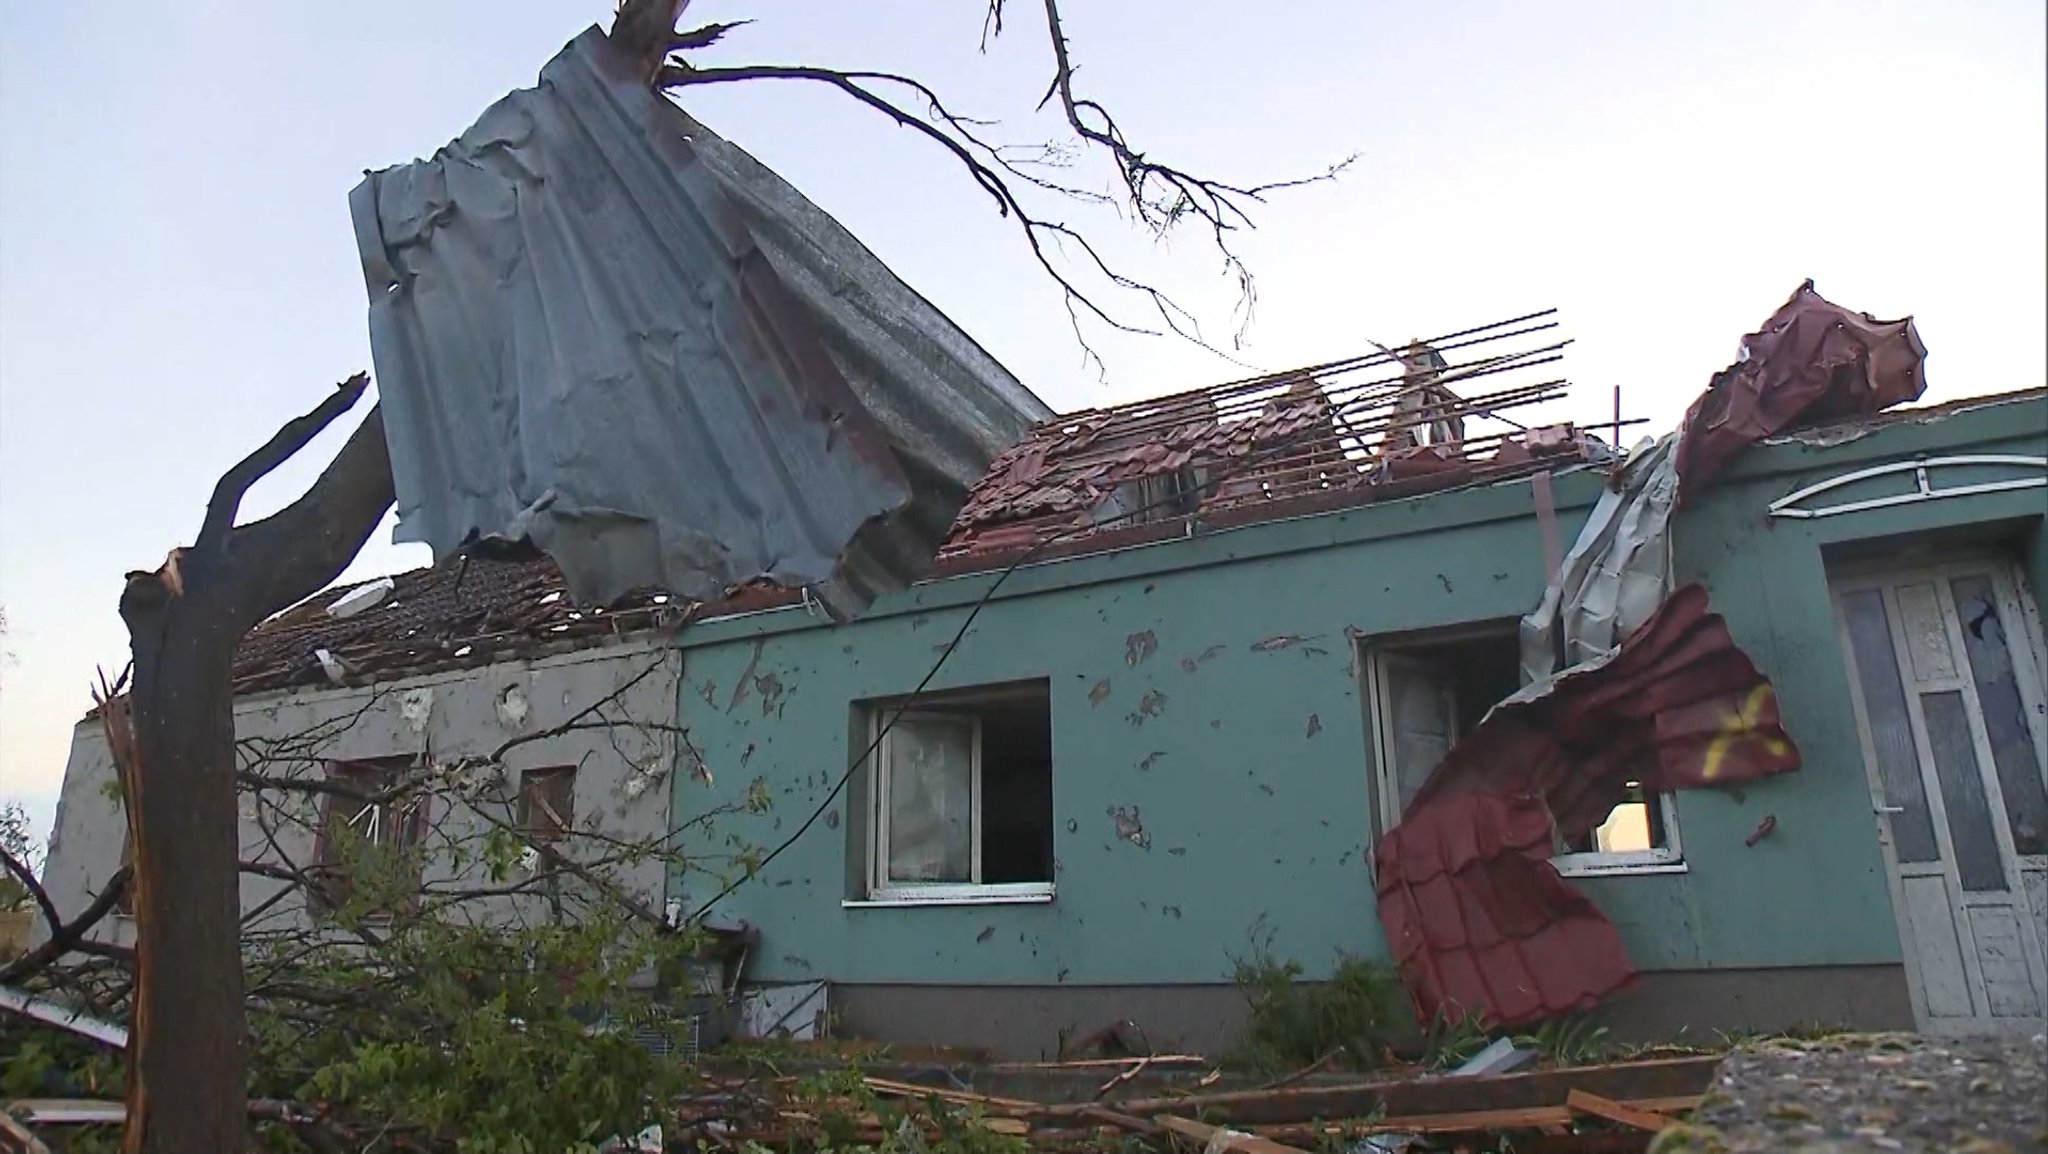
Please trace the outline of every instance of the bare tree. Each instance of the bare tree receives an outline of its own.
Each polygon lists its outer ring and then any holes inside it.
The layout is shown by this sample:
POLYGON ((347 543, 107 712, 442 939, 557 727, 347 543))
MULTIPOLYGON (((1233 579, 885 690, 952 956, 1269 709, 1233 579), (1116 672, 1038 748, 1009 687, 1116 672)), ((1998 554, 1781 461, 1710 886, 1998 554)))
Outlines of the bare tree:
MULTIPOLYGON (((274 516, 246 525, 235 524, 244 492, 356 405, 369 383, 359 374, 226 473, 217 484, 193 546, 174 551, 157 570, 129 573, 119 606, 131 637, 133 748, 119 763, 130 826, 137 933, 125 1149, 133 1153, 236 1149, 242 1144, 247 1120, 247 1036, 236 840, 236 752, 230 679, 237 643, 254 624, 325 587, 346 568, 395 499, 380 413, 375 407, 304 496, 274 516)), ((719 40, 728 26, 674 31, 687 0, 624 0, 611 37, 642 63, 650 83, 666 88, 747 80, 791 79, 828 84, 934 140, 962 163, 975 182, 1022 228, 1027 244, 1064 293, 1071 318, 1090 315, 1122 331, 1156 331, 1097 301, 1049 257, 1045 244, 1071 243, 1108 285, 1146 301, 1166 330, 1202 342, 1193 317, 1162 292, 1107 263, 1079 230, 1030 215, 1013 190, 1012 181, 1084 198, 1093 196, 1046 179, 1028 160, 981 139, 977 123, 953 114, 928 87, 907 76, 792 66, 698 68, 680 55, 719 40), (923 101, 928 116, 916 115, 878 93, 888 87, 923 101)), ((1228 244, 1265 192, 1284 185, 1233 185, 1205 179, 1147 157, 1100 104, 1076 92, 1069 41, 1055 0, 1044 0, 1043 19, 1051 56, 1051 88, 1080 147, 1110 157, 1119 170, 1121 207, 1155 231, 1200 221, 1239 280, 1248 319, 1252 280, 1228 244)), ((1006 5, 991 0, 984 39, 1002 34, 1006 5)))
MULTIPOLYGON (((241 1120, 285 1128, 311 1150, 451 1150, 459 1136, 487 1147, 526 1139, 541 1148, 570 1148, 593 1123, 629 1132, 659 1115, 655 1091, 685 1089, 688 1068, 658 1061, 620 1033, 588 1035, 573 1013, 600 1002, 610 1018, 671 1030, 650 994, 619 994, 626 974, 650 968, 679 969, 703 938, 660 908, 661 878, 704 871, 718 884, 751 868, 754 852, 742 846, 714 856, 683 853, 728 814, 767 807, 765 783, 734 804, 700 808, 679 823, 666 822, 669 769, 690 738, 670 717, 679 664, 673 652, 606 657, 612 685, 556 724, 506 737, 487 749, 446 756, 423 725, 409 750, 362 775, 362 763, 334 760, 360 726, 401 713, 407 696, 380 686, 314 708, 319 717, 288 732, 245 734, 234 745, 240 880, 254 899, 236 915, 254 1096, 241 1120), (612 771, 561 797, 512 768, 522 754, 528 764, 610 762, 612 771), (467 1085, 461 1071, 480 1065, 507 1071, 489 1084, 467 1085), (528 1115, 507 1114, 491 1096, 535 1104, 528 1115), (572 1108, 543 1107, 566 1077, 572 1108), (610 798, 579 813, 573 799, 610 798)), ((65 924, 31 872, 19 875, 51 927, 51 942, 5 968, 5 981, 61 993, 107 1018, 132 1017, 140 993, 136 953, 94 940, 90 931, 116 907, 127 873, 120 870, 84 913, 65 924)), ((119 761, 120 700, 101 703, 119 761)))

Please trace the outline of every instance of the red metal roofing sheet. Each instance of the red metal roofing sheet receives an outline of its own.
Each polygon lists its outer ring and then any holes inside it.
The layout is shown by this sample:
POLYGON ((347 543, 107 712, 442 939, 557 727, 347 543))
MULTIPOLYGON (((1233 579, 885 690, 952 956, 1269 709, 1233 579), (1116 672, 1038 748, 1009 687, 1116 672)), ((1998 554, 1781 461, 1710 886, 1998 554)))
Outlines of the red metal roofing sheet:
POLYGON ((1378 908, 1395 961, 1423 1019, 1461 1021, 1470 1013, 1489 1026, 1515 1026, 1587 1009, 1630 982, 1634 975, 1615 929, 1584 895, 1567 884, 1549 863, 1552 837, 1549 813, 1542 799, 1532 794, 1468 792, 1416 808, 1376 844, 1374 854, 1378 908))
POLYGON ((1568 838, 1596 829, 1635 780, 1652 792, 1750 780, 1799 767, 1798 749, 1780 724, 1775 690, 1735 644, 1722 619, 1708 610, 1705 589, 1694 583, 1681 588, 1608 661, 1562 674, 1546 696, 1499 705, 1437 765, 1396 826, 1375 847, 1378 906, 1405 981, 1423 1018, 1474 1011, 1494 1024, 1515 1026, 1586 1007, 1625 983, 1631 973, 1611 925, 1551 867, 1552 823, 1568 838))
POLYGON ((1924 389, 1923 364, 1927 352, 1910 318, 1881 322, 1821 298, 1808 279, 1759 331, 1744 338, 1744 359, 1720 372, 1688 411, 1678 452, 1679 499, 1681 506, 1702 491, 1744 447, 1797 425, 1864 417, 1920 396, 1924 389))

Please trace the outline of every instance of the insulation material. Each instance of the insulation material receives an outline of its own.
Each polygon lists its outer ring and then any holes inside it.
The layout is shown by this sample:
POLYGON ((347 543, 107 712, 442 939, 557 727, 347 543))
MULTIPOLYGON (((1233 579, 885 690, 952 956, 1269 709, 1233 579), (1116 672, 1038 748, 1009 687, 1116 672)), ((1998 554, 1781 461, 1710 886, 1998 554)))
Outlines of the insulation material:
POLYGON ((754 986, 743 991, 740 1009, 740 1032, 744 1037, 757 1039, 780 1038, 802 1041, 816 1040, 824 1036, 825 1023, 829 1020, 829 991, 826 981, 811 981, 802 983, 754 986))
POLYGON ((1523 619, 1520 627, 1524 683, 1538 686, 1558 671, 1611 653, 1621 640, 1648 620, 1671 590, 1668 524, 1676 500, 1677 478, 1673 439, 1667 437, 1632 456, 1623 486, 1605 490, 1536 610, 1523 619))
POLYGON ((350 200, 370 301, 370 332, 398 497, 398 541, 426 541, 441 560, 479 541, 530 539, 556 561, 576 601, 601 604, 649 587, 704 601, 756 579, 812 588, 835 614, 849 617, 922 573, 990 458, 1051 412, 969 338, 803 196, 648 88, 595 27, 546 65, 537 87, 509 94, 434 157, 367 175, 350 200))

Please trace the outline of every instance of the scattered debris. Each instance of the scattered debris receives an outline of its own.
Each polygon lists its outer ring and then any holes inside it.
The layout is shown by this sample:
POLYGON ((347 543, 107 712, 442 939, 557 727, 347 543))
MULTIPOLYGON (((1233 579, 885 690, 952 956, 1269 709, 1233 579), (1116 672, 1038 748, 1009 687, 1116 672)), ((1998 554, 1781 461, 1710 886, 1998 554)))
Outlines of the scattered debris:
POLYGON ((1772 834, 1776 827, 1777 822, 1774 813, 1765 816, 1745 839, 1745 846, 1752 848, 1764 839, 1772 834))
POLYGON ((394 590, 394 579, 386 576, 352 588, 329 604, 325 611, 328 616, 338 619, 345 619, 374 606, 383 601, 394 590))
MULTIPOLYGON (((734 1086, 677 1111, 680 1135, 715 1136, 727 1149, 748 1141, 772 1147, 816 1131, 826 1117, 837 1118, 833 1132, 869 1142, 904 1129, 934 1134, 941 1114, 974 1119, 990 1133, 1022 1138, 1032 1150, 1096 1151, 1113 1148, 1122 1139, 1183 1139, 1215 1154, 1293 1154, 1312 1149, 1348 1149, 1365 1154, 1407 1151, 1493 1149, 1509 1138, 1515 1150, 1624 1151, 1642 1154, 1653 1134, 1699 1104, 1720 1059, 1700 1057, 1520 1073, 1354 1081, 1217 1093, 1200 1089, 1222 1075, 1216 1070, 1175 1095, 1131 1093, 1140 1078, 1164 1068, 1198 1069, 1206 1063, 1194 1055, 1159 1055, 987 1069, 1087 1076, 1113 1067, 1115 1074, 1096 1088, 1077 1082, 1074 1100, 1053 1102, 976 1091, 960 1084, 952 1068, 896 1078, 866 1076, 827 1099, 803 1098, 793 1077, 776 1079, 773 1101, 749 1100, 734 1086), (925 1084, 910 1077, 932 1077, 944 1084, 925 1084)), ((1510 1046, 1482 1052, 1479 1069, 1525 1053, 1510 1046)), ((1118 1022, 1090 1034, 1091 1044, 1110 1045, 1126 1023, 1118 1022)))
POLYGON ((10 986, 0 986, 0 1012, 8 1012, 39 1021, 118 1049, 126 1049, 130 1032, 122 1026, 100 1020, 70 1007, 10 986))
POLYGON ((1745 1047, 1728 1056, 1695 1118, 1663 1134, 1653 1147, 1659 1154, 1753 1154, 1814 1151, 1891 1151, 1903 1154, 2017 1154, 2048 1149, 2048 1038, 1955 1040, 1901 1035, 1839 1035, 1815 1040, 1774 1039, 1745 1047))

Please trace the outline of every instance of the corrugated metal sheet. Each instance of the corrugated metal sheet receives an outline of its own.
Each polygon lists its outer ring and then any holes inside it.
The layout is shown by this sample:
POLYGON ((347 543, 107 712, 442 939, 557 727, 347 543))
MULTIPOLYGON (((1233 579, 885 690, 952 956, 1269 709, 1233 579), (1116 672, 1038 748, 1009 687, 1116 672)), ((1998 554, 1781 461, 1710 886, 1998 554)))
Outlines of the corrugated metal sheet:
POLYGON ((425 540, 444 559, 475 538, 530 538, 556 560, 578 601, 602 604, 643 586, 702 600, 757 579, 813 588, 833 611, 847 616, 922 573, 986 462, 1050 410, 799 193, 647 88, 594 27, 546 65, 538 87, 508 95, 435 157, 369 175, 350 197, 370 298, 370 329, 399 501, 399 540, 425 540))
POLYGON ((1921 368, 1926 352, 1910 319, 1881 323, 1820 298, 1809 279, 1757 332, 1744 337, 1741 360, 1720 372, 1690 408, 1679 429, 1631 458, 1623 486, 1603 496, 1590 516, 1558 576, 1522 626, 1523 672, 1531 682, 1607 653, 1646 621, 1672 588, 1669 520, 1690 494, 1698 494, 1747 445, 1804 425, 1861 420, 1920 395, 1924 385, 1921 368))
POLYGON ((1554 870, 1489 825, 1491 806, 1537 802, 1567 838, 1596 828, 1622 799, 1629 779, 1656 793, 1747 780, 1798 768, 1799 753, 1780 723, 1776 691, 1741 651, 1696 584, 1672 592, 1671 518, 1688 497, 1696 497, 1744 447, 1800 425, 1863 418, 1920 395, 1925 350, 1910 320, 1882 323, 1827 302, 1807 282, 1743 345, 1742 360, 1717 375, 1676 432, 1633 456, 1618 488, 1599 501, 1538 606, 1520 624, 1525 688, 1492 710, 1435 768, 1374 856, 1383 872, 1379 909, 1390 934, 1429 927, 1406 945, 1402 973, 1424 1016, 1446 1009, 1445 998, 1504 1024, 1522 1024, 1579 1004, 1589 989, 1574 978, 1551 990, 1529 957, 1555 958, 1577 948, 1589 973, 1615 976, 1614 954, 1603 937, 1588 934, 1584 913, 1538 904, 1512 952, 1487 946, 1500 934, 1482 917, 1489 895, 1515 886, 1539 894, 1557 878, 1554 870), (1452 852, 1437 839, 1472 839, 1475 827, 1496 840, 1427 888, 1413 883, 1414 863, 1452 852), (1451 983, 1443 975, 1479 968, 1451 983))
POLYGON ((1565 882, 1547 860, 1551 852, 1551 820, 1542 799, 1530 794, 1467 793, 1414 811, 1374 845, 1375 885, 1379 912, 1395 962, 1423 1020, 1458 1021, 1471 1014, 1492 1025, 1519 1025, 1589 1009, 1634 978, 1616 929, 1585 896, 1565 882))
POLYGON ((1741 360, 1720 372, 1687 412, 1677 457, 1681 505, 1706 488, 1744 447, 1797 426, 1865 417, 1921 396, 1925 386, 1923 368, 1927 352, 1911 319, 1879 322, 1869 314, 1853 312, 1821 297, 1808 279, 1760 329, 1744 338, 1741 360))
POLYGON ((1402 818, 1374 847, 1377 906, 1421 1016, 1474 1012, 1509 1027, 1588 1007, 1633 976, 1613 930, 1552 868, 1552 824, 1569 839, 1597 828, 1635 780, 1653 792, 1746 781, 1798 768, 1800 755, 1780 723, 1775 691, 1734 642, 1699 585, 1682 586, 1612 657, 1561 674, 1547 692, 1519 694, 1494 709, 1433 771, 1402 818))
POLYGON ((1543 796, 1564 836, 1579 837, 1597 827, 1622 797, 1626 781, 1636 780, 1655 793, 1742 781, 1798 768, 1797 746, 1781 727, 1775 690, 1733 640, 1722 617, 1709 610, 1706 590, 1696 583, 1676 590, 1646 623, 1608 658, 1585 663, 1558 676, 1546 692, 1522 691, 1494 708, 1438 765, 1411 802, 1411 813, 1440 798, 1473 791, 1528 793, 1543 796))

